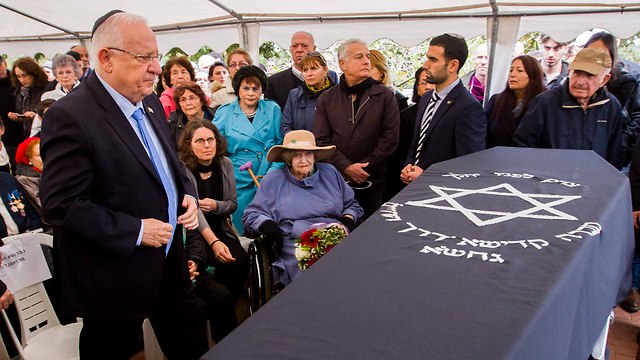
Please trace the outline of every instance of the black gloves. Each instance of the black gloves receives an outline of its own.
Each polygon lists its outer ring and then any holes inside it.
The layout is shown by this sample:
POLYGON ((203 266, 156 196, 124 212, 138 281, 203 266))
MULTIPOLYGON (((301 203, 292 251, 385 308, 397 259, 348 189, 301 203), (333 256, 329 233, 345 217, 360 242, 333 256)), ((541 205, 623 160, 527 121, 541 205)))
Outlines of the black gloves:
POLYGON ((263 236, 267 242, 272 244, 278 250, 283 247, 283 236, 281 231, 277 224, 272 220, 267 220, 261 224, 259 229, 263 236))
POLYGON ((348 216, 343 216, 339 221, 351 232, 355 229, 356 225, 355 220, 352 218, 348 216))

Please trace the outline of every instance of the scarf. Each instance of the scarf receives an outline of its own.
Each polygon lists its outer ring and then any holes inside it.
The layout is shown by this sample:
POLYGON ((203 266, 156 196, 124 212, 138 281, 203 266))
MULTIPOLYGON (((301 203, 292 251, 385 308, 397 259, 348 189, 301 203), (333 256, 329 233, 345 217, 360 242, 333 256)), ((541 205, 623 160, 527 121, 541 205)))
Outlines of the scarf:
POLYGON ((470 86, 470 91, 475 98, 481 103, 482 103, 484 98, 485 87, 474 75, 471 77, 470 86))
POLYGON ((305 82, 305 94, 309 92, 312 96, 317 96, 327 89, 332 85, 330 80, 328 76, 325 76, 324 83, 318 87, 314 87, 310 86, 305 82))

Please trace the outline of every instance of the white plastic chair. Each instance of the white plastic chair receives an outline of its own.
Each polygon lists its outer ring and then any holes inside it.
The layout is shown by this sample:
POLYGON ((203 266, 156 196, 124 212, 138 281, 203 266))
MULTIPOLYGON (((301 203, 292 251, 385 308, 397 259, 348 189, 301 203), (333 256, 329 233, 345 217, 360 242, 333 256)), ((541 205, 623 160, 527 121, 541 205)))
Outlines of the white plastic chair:
MULTIPOLYGON (((41 359, 53 360, 58 359, 79 359, 79 335, 83 323, 75 323, 63 326, 59 322, 42 282, 40 282, 15 292, 14 299, 20 321, 22 344, 18 339, 4 310, 2 314, 11 334, 14 343, 22 359, 36 360, 41 359)), ((23 236, 36 236, 41 244, 52 246, 52 236, 44 234, 22 234, 2 239, 5 244, 23 236)))

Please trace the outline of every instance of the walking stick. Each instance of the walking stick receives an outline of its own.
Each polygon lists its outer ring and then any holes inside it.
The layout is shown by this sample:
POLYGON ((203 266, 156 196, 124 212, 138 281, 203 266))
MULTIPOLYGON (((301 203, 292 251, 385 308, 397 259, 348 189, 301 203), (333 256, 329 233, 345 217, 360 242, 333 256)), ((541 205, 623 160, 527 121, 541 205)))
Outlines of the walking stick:
POLYGON ((256 177, 252 170, 252 167, 253 165, 251 161, 249 161, 247 162, 241 166, 240 166, 239 170, 242 171, 247 170, 254 182, 257 187, 260 187, 259 180, 258 182, 258 177, 256 177))

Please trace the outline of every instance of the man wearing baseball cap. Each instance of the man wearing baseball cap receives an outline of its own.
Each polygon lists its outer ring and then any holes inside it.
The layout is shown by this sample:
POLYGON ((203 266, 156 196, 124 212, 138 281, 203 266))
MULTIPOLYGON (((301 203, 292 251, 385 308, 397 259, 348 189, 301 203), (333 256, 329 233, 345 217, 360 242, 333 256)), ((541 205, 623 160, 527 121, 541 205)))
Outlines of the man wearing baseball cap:
POLYGON ((563 84, 539 95, 533 99, 514 136, 514 141, 517 146, 541 148, 593 150, 614 166, 620 169, 623 161, 622 144, 622 112, 620 104, 614 96, 610 94, 604 86, 609 81, 612 62, 610 56, 606 50, 591 48, 585 48, 577 54, 574 60, 569 66, 569 80, 563 84))

